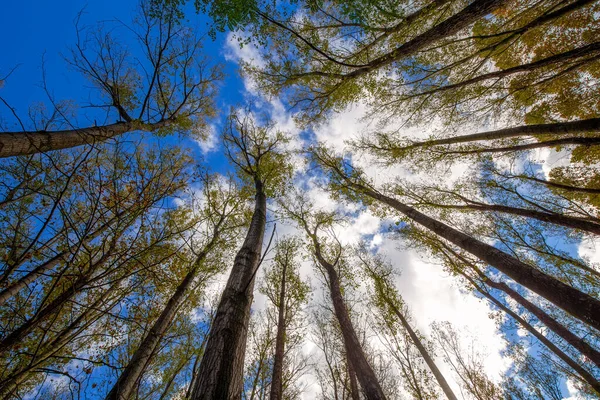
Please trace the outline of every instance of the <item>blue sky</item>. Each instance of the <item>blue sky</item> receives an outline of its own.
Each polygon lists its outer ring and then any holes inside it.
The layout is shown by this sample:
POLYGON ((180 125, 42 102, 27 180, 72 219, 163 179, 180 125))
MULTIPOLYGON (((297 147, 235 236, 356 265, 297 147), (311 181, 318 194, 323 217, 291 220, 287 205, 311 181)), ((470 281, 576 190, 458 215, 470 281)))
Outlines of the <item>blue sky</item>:
MULTIPOLYGON (((45 66, 48 89, 57 100, 72 100, 78 105, 84 104, 90 95, 94 93, 86 79, 70 68, 64 58, 69 52, 69 47, 76 43, 75 18, 83 10, 80 26, 92 26, 105 21, 108 25, 117 19, 125 23, 130 23, 138 4, 138 0, 110 0, 91 2, 76 0, 67 0, 56 2, 26 0, 6 2, 0 15, 0 33, 4 39, 0 43, 0 54, 4 55, 0 61, 0 77, 4 77, 13 67, 18 66, 3 85, 0 94, 17 112, 22 119, 26 119, 29 105, 39 102, 47 102, 47 97, 42 87, 42 61, 45 66)), ((212 122, 217 129, 231 106, 239 104, 243 101, 243 85, 237 73, 237 63, 225 61, 225 34, 219 34, 214 41, 208 38, 204 41, 204 53, 216 62, 224 63, 226 78, 221 84, 216 104, 219 111, 219 117, 212 122)), ((209 21, 204 17, 193 12, 188 12, 186 25, 195 27, 198 32, 207 32, 209 21)), ((215 171, 222 171, 228 169, 228 164, 217 150, 203 156, 215 171)), ((187 139, 172 136, 167 142, 182 140, 182 145, 191 149, 196 156, 200 156, 201 152, 199 146, 187 139)), ((119 36, 132 52, 136 53, 136 41, 121 28, 123 35, 119 36)), ((0 116, 11 123, 17 122, 10 118, 10 111, 2 105, 0 116)), ((89 114, 89 110, 80 110, 78 117, 84 112, 89 114)))
MULTIPOLYGON (((90 2, 65 0, 58 2, 24 0, 26 1, 6 1, 0 14, 0 33, 3 39, 0 43, 0 78, 14 67, 19 66, 0 90, 0 95, 14 107, 20 115, 26 116, 29 105, 47 99, 40 85, 42 74, 41 66, 43 55, 45 60, 48 87, 57 99, 71 99, 80 104, 86 100, 90 89, 86 79, 69 69, 61 54, 67 54, 68 47, 76 42, 74 21, 78 13, 83 9, 82 25, 92 25, 100 21, 120 20, 128 23, 138 4, 137 0, 109 0, 90 2)), ((454 288, 446 288, 446 277, 434 268, 418 262, 415 257, 397 251, 396 244, 390 241, 384 244, 389 254, 394 254, 406 264, 403 282, 403 292, 414 307, 415 315, 424 316, 429 312, 433 318, 440 314, 448 314, 444 307, 452 307, 452 311, 470 318, 467 323, 476 320, 476 314, 472 319, 464 309, 477 310, 479 315, 484 316, 487 308, 474 303, 474 298, 463 299, 454 288), (444 296, 450 299, 446 302, 444 296)), ((217 106, 221 115, 213 122, 217 129, 231 106, 238 105, 244 100, 244 84, 237 74, 237 63, 225 59, 227 48, 224 34, 220 34, 215 41, 205 40, 205 53, 225 64, 226 79, 221 85, 217 106)), ((317 138, 334 137, 336 129, 343 131, 340 137, 350 138, 345 124, 351 124, 349 128, 358 129, 359 125, 354 123, 355 115, 348 115, 344 121, 330 121, 321 132, 321 137, 316 133, 317 138)), ((213 151, 205 156, 206 162, 215 170, 220 172, 230 169, 221 151, 213 151)), ((192 20, 188 23, 201 31, 207 31, 207 20, 193 12, 186 15, 192 20)), ((174 142, 182 139, 182 145, 191 149, 196 155, 200 156, 200 147, 191 140, 172 137, 164 140, 174 142)), ((370 236, 378 235, 385 229, 377 224, 370 236)), ((0 108, 0 117, 6 118, 10 115, 6 108, 0 108)), ((428 321, 423 316, 419 323, 423 332, 428 321)), ((494 327, 484 321, 479 323, 491 332, 494 327)), ((125 44, 135 48, 134 41, 125 39, 125 44)), ((350 228, 358 230, 357 224, 350 228)), ((575 253, 577 249, 568 249, 575 253)), ((515 332, 508 332, 513 337, 515 332)), ((358 233, 364 234, 364 229, 358 233)))

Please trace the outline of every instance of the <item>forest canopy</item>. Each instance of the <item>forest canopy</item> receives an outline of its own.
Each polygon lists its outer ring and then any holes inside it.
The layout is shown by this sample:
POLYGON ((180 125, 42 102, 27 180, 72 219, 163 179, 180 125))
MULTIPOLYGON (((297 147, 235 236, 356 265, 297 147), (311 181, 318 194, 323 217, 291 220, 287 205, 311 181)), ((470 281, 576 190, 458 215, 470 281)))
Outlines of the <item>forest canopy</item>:
POLYGON ((328 0, 163 0, 109 1, 96 4, 11 5, 0 19, 6 37, 12 36, 0 65, 0 393, 2 399, 188 399, 199 400, 368 399, 563 400, 600 398, 600 4, 597 0, 328 0), (26 33, 27 19, 42 21, 26 33))

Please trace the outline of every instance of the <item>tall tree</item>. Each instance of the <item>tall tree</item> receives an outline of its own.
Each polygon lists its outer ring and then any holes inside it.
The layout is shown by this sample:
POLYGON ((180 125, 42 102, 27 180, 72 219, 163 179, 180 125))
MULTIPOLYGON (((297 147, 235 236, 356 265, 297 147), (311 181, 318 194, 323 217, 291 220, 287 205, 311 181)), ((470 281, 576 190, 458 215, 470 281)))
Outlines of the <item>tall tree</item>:
POLYGON ((161 313, 148 333, 143 339, 131 359, 106 397, 108 399, 128 399, 163 337, 167 332, 176 314, 181 307, 191 289, 199 284, 195 280, 205 281, 212 275, 220 271, 214 266, 206 266, 206 260, 210 253, 221 247, 226 243, 236 239, 236 230, 243 222, 244 204, 245 200, 232 182, 219 182, 218 178, 207 176, 203 178, 204 184, 203 192, 204 210, 194 210, 199 220, 194 222, 201 226, 200 230, 195 230, 193 240, 195 248, 191 249, 195 257, 189 269, 167 302, 161 313))
POLYGON ((365 196, 370 201, 377 201, 401 213, 413 221, 486 262, 522 285, 545 298, 577 318, 595 328, 600 330, 600 302, 591 296, 578 290, 498 249, 424 214, 392 197, 386 195, 376 190, 363 180, 359 171, 346 164, 344 160, 328 155, 322 148, 314 150, 314 156, 327 170, 331 175, 337 189, 351 195, 365 196))
POLYGON ((268 123, 264 126, 257 125, 251 114, 240 115, 233 113, 230 117, 224 133, 224 140, 227 156, 236 167, 241 179, 253 186, 255 193, 255 204, 249 229, 243 243, 234 260, 234 264, 215 315, 202 359, 199 366, 191 397, 195 400, 202 399, 233 399, 240 398, 243 384, 243 371, 247 332, 256 273, 261 261, 261 254, 267 214, 267 197, 276 195, 281 192, 292 170, 286 162, 286 154, 280 150, 287 140, 282 132, 274 130, 273 125, 268 123))
POLYGON ((271 400, 280 400, 285 398, 284 377, 284 371, 289 370, 289 366, 284 366, 289 345, 293 345, 299 332, 293 332, 294 327, 298 331, 297 323, 301 320, 302 307, 307 302, 311 287, 300 278, 298 270, 298 255, 300 248, 300 242, 292 237, 278 241, 275 247, 275 253, 271 268, 265 273, 265 284, 260 290, 266 295, 277 311, 277 323, 274 355, 269 398, 271 400))
POLYGON ((318 235, 319 231, 332 225, 335 220, 334 214, 311 210, 312 206, 305 197, 297 193, 295 202, 291 199, 287 200, 282 206, 290 217, 298 223, 308 238, 312 252, 319 266, 324 270, 327 277, 327 282, 336 317, 341 329, 345 349, 349 363, 354 371, 365 395, 369 399, 384 399, 385 395, 377 377, 365 354, 354 328, 343 295, 338 270, 343 263, 342 258, 343 249, 339 242, 331 248, 323 243, 318 235), (326 257, 330 258, 330 262, 326 257))
MULTIPOLYGON (((357 253, 367 275, 373 282, 374 294, 374 301, 378 308, 380 308, 384 314, 384 320, 392 325, 390 314, 396 317, 410 338, 413 344, 418 350, 422 358, 435 378, 439 386, 449 400, 457 400, 456 396, 443 375, 437 366, 432 356, 427 349, 419 333, 411 326, 407 317, 406 307, 394 286, 390 281, 391 268, 383 263, 384 261, 376 257, 371 257, 363 251, 357 253)), ((427 399, 420 392, 420 390, 416 390, 417 398, 422 399, 427 399)), ((418 384, 414 386, 418 389, 418 384)))
MULTIPOLYGON (((106 123, 85 127, 69 119, 65 104, 51 99, 55 109, 50 118, 44 118, 30 130, 17 115, 21 131, 0 131, 0 157, 16 156, 69 148, 86 144, 97 144, 128 132, 139 131, 153 132, 162 135, 172 132, 195 132, 201 134, 206 127, 205 118, 214 115, 213 102, 217 81, 223 78, 218 66, 210 66, 209 60, 201 56, 201 41, 185 26, 179 22, 177 9, 172 6, 156 8, 147 1, 140 4, 140 13, 131 27, 120 27, 133 34, 139 45, 138 51, 145 58, 138 58, 122 44, 113 29, 103 26, 98 29, 84 30, 76 25, 78 41, 71 51, 68 63, 90 81, 103 102, 93 106, 106 112, 106 123), (109 119, 118 121, 110 124, 109 119)), ((103 117, 91 115, 90 120, 103 117)))

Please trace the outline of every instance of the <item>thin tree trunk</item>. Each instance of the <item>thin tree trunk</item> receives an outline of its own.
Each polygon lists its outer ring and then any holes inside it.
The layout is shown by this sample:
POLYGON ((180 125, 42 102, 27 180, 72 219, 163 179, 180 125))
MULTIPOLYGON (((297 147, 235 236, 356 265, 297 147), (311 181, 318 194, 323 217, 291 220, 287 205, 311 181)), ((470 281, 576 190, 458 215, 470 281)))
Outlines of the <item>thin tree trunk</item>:
POLYGON ((449 400, 457 400, 456 396, 453 392, 448 383, 430 355, 418 336, 400 311, 390 300, 384 293, 382 293, 383 297, 388 305, 400 321, 405 330, 407 331, 411 339, 436 379, 441 388, 449 400))
POLYGON ((350 393, 352 400, 360 400, 360 396, 357 379, 355 370, 354 369, 348 357, 346 357, 347 369, 348 374, 350 383, 350 393))
POLYGON ((243 387, 243 371, 247 332, 253 295, 255 272, 259 265, 266 220, 266 196, 263 190, 263 183, 256 179, 256 202, 251 224, 244 242, 236 256, 232 270, 223 293, 212 324, 204 354, 199 367, 196 381, 190 397, 194 400, 212 400, 221 399, 228 400, 241 399, 241 394, 243 387))
POLYGON ((533 210, 494 204, 487 204, 474 202, 474 204, 462 205, 454 205, 432 204, 432 206, 450 209, 459 209, 475 210, 491 212, 497 212, 530 218, 549 223, 600 235, 600 224, 579 218, 569 216, 556 213, 550 213, 533 210))
POLYGON ((534 177, 526 175, 519 175, 514 177, 532 181, 542 184, 546 186, 553 187, 565 190, 590 194, 600 194, 600 189, 594 188, 579 187, 563 184, 534 177))
POLYGON ((429 140, 415 143, 402 147, 388 149, 395 152, 410 150, 415 148, 442 145, 502 139, 525 136, 546 135, 551 135, 559 137, 571 134, 578 134, 592 132, 600 132, 600 118, 594 118, 583 120, 566 122, 530 125, 525 125, 485 132, 481 132, 442 139, 429 140))
MULTIPOLYGON (((50 259, 44 262, 10 285, 0 293, 0 305, 2 305, 9 299, 25 287, 37 279, 40 275, 53 268, 61 262, 66 260, 66 258, 70 253, 67 251, 62 251, 50 259)), ((80 248, 81 246, 89 243, 110 228, 110 223, 106 223, 92 233, 86 238, 83 239, 75 246, 80 248)), ((119 220, 126 214, 123 211, 114 217, 119 220)))
POLYGON ((585 56, 594 55, 584 62, 594 61, 598 59, 598 54, 596 54, 600 49, 600 42, 594 42, 594 43, 565 52, 553 55, 552 56, 529 63, 502 70, 486 73, 464 81, 439 87, 429 90, 407 96, 407 98, 412 98, 446 91, 461 88, 479 82, 491 79, 499 79, 517 73, 524 72, 528 72, 554 64, 563 62, 567 62, 579 59, 585 56))
POLYGON ((372 61, 366 66, 355 70, 345 75, 345 78, 352 78, 360 76, 414 54, 429 45, 439 40, 453 35, 494 10, 503 6, 509 1, 505 0, 476 0, 456 14, 403 44, 391 52, 380 57, 372 61))
POLYGON ((123 371, 115 384, 105 398, 107 400, 125 400, 129 399, 134 389, 136 384, 140 379, 146 366, 155 353, 157 347, 170 326, 185 298, 189 289, 200 270, 200 268, 208 253, 215 243, 217 238, 217 233, 215 233, 211 241, 197 257, 192 268, 186 275, 179 285, 174 293, 169 300, 158 318, 146 336, 142 341, 133 355, 127 366, 123 371))
POLYGON ((137 121, 130 121, 100 126, 96 126, 70 130, 52 131, 0 132, 0 158, 40 153, 56 150, 75 147, 86 144, 96 144, 125 133, 138 130, 141 131, 154 131, 167 125, 168 121, 163 121, 151 124, 147 124, 137 121))
POLYGON ((66 289, 46 306, 34 314, 31 318, 26 321, 0 341, 0 354, 4 353, 16 344, 21 341, 35 328, 48 317, 56 312, 76 295, 80 292, 83 287, 88 283, 93 273, 105 263, 106 263, 111 255, 108 251, 90 267, 84 274, 79 277, 66 289))
POLYGON ((91 304, 74 320, 53 339, 44 348, 41 352, 36 352, 30 362, 19 370, 13 371, 6 377, 0 381, 0 398, 7 398, 22 384, 30 377, 35 369, 40 367, 44 362, 58 353, 80 333, 86 329, 102 317, 106 313, 102 311, 97 312, 99 307, 119 284, 118 282, 110 288, 102 293, 100 297, 91 304), (82 326, 79 325, 84 322, 82 326))
POLYGON ((594 390, 600 394, 600 382, 590 373, 553 343, 545 336, 539 332, 530 324, 517 314, 503 304, 486 290, 482 289, 473 279, 459 268, 457 268, 457 272, 467 279, 475 288, 480 293, 520 324, 561 360, 575 371, 582 378, 580 379, 590 385, 594 390))
POLYGON ((540 148, 569 145, 592 146, 600 145, 600 138, 596 137, 570 137, 560 139, 543 141, 517 145, 512 146, 489 148, 484 148, 469 150, 457 150, 441 151, 445 154, 472 154, 495 153, 500 153, 522 151, 540 148))
POLYGON ((385 396, 381 388, 377 378, 365 355, 360 342, 354 329, 346 307, 340 287, 339 278, 334 266, 325 260, 321 253, 321 248, 316 236, 312 234, 307 230, 315 248, 314 253, 319 263, 327 272, 329 283, 330 293, 336 317, 339 323, 344 341, 344 345, 349 362, 355 370, 358 381, 359 381, 365 395, 368 400, 385 399, 385 396))
POLYGON ((282 268, 282 274, 281 287, 279 296, 278 324, 277 329, 275 351, 271 385, 270 396, 270 400, 281 400, 283 393, 283 364, 285 352, 285 347, 286 325, 285 321, 286 313, 285 307, 286 291, 286 275, 288 263, 284 261, 282 268))
POLYGON ((600 301, 517 259, 492 246, 478 240, 424 214, 392 198, 375 191, 363 185, 350 181, 340 169, 333 166, 334 172, 349 184, 353 189, 385 204, 395 209, 429 230, 489 264, 528 289, 538 294, 575 317, 600 331, 600 301))
POLYGON ((486 284, 495 289, 502 291, 514 300, 533 315, 553 332, 599 367, 600 367, 600 352, 595 349, 584 340, 576 335, 537 306, 525 298, 505 283, 492 280, 473 264, 469 263, 461 257, 459 257, 475 271, 486 284))

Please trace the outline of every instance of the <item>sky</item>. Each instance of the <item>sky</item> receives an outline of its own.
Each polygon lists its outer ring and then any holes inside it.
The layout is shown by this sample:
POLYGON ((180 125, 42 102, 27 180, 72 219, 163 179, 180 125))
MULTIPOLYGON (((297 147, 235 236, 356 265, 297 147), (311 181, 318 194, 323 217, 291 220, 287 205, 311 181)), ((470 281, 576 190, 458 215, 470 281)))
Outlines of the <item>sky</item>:
MULTIPOLYGON (((0 94, 21 116, 26 116, 28 105, 47 101, 42 86, 42 59, 45 66, 46 83, 50 93, 58 99, 70 99, 81 105, 90 94, 89 84, 80 76, 69 68, 63 57, 76 40, 75 19, 82 10, 81 25, 92 25, 101 21, 116 25, 114 20, 129 21, 137 2, 130 0, 108 0, 92 2, 59 0, 53 1, 6 1, 0 14, 0 55, 0 77, 5 76, 12 68, 17 67, 0 89, 0 94)), ((386 233, 385 226, 394 221, 382 221, 368 210, 359 208, 350 223, 338 231, 343 244, 353 245, 366 238, 371 247, 388 258, 400 274, 396 284, 406 302, 410 305, 417 328, 426 336, 431 333, 430 323, 447 320, 468 331, 475 337, 478 348, 486 354, 485 367, 491 377, 497 379, 511 366, 502 353, 505 348, 505 341, 495 322, 488 317, 491 310, 487 303, 472 294, 461 291, 457 282, 437 264, 429 261, 415 251, 401 248, 396 240, 386 233)), ((294 138, 292 146, 300 147, 308 141, 322 141, 337 149, 344 149, 346 140, 356 137, 366 126, 360 118, 365 112, 364 104, 356 104, 332 117, 328 122, 307 133, 297 127, 292 118, 292 112, 276 99, 262 99, 251 81, 240 77, 237 68, 239 60, 260 62, 258 52, 250 46, 240 48, 230 33, 217 35, 216 41, 206 40, 204 52, 224 65, 227 76, 221 85, 217 105, 220 114, 211 122, 211 133, 207 141, 201 142, 186 138, 172 137, 163 140, 180 143, 218 172, 225 172, 230 168, 221 152, 218 133, 230 107, 237 107, 250 97, 271 115, 281 129, 291 133, 294 138)), ((298 180, 310 189, 309 196, 320 207, 329 211, 341 207, 305 175, 298 180)), ((398 176, 407 177, 409 172, 398 166, 385 170, 369 168, 372 164, 367 159, 356 159, 378 183, 398 176)), ((189 23, 200 32, 206 32, 207 20, 188 12, 189 23)), ((308 387, 303 399, 312 399, 319 390, 312 377, 306 376, 308 387)), ((594 243, 588 240, 579 249, 580 253, 598 258, 594 243)), ((458 164, 449 172, 448 179, 454 179, 465 173, 469 166, 458 164)), ((283 224, 278 227, 278 235, 297 233, 295 226, 283 224)), ((555 164, 563 161, 559 154, 538 154, 538 156, 555 164)), ((253 310, 265 308, 265 297, 257 293, 253 310)), ((315 274, 311 264, 303 263, 302 273, 306 278, 315 274)), ((447 377, 451 376, 445 364, 438 357, 438 363, 447 377)), ((8 110, 1 107, 0 116, 11 122, 8 110)), ((134 40, 124 35, 125 44, 134 48, 134 40)), ((412 134, 427 136, 427 130, 412 134)), ((565 386, 564 394, 566 399, 571 395, 565 386)), ((450 377, 451 384, 456 387, 457 383, 450 377)))

